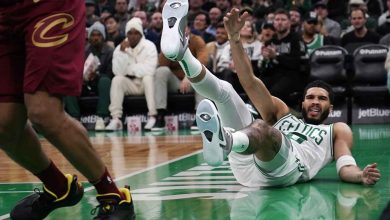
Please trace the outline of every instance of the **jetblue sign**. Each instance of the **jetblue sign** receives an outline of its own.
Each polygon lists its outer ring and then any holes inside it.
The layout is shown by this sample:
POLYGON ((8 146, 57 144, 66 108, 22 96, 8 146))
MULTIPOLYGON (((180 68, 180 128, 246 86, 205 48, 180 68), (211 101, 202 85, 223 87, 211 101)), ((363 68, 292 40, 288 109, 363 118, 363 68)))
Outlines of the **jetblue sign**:
POLYGON ((383 105, 367 106, 363 106, 354 104, 352 110, 352 123, 355 124, 386 124, 390 123, 390 105, 382 104, 383 105))

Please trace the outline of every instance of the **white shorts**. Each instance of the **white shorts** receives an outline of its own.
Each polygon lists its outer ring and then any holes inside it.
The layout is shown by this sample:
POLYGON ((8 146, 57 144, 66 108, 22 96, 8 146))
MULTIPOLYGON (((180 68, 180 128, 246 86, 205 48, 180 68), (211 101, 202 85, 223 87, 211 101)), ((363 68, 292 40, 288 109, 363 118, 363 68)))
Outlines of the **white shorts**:
POLYGON ((243 185, 249 187, 261 187, 282 186, 286 186, 294 184, 302 177, 301 161, 295 151, 293 151, 293 147, 289 139, 283 135, 281 147, 274 159, 268 162, 260 161, 254 154, 248 155, 243 155, 232 151, 229 155, 229 162, 234 175, 238 182, 243 185))

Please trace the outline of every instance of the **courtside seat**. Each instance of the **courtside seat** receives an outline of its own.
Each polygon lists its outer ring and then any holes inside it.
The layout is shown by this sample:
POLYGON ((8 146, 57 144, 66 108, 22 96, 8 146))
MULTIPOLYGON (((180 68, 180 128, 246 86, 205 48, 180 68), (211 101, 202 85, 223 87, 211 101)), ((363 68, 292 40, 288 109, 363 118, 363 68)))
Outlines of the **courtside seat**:
POLYGON ((386 59, 388 49, 386 46, 377 44, 371 44, 369 45, 365 45, 358 48, 354 51, 354 70, 353 83, 352 87, 353 97, 358 100, 360 99, 364 99, 364 101, 368 101, 373 98, 382 98, 388 96, 389 93, 386 85, 387 73, 384 67, 384 63, 386 59))
POLYGON ((385 70, 384 65, 388 50, 386 46, 375 44, 367 45, 357 48, 354 54, 354 67, 355 73, 352 80, 352 93, 353 97, 352 114, 352 124, 370 124, 377 123, 390 124, 390 98, 388 90, 386 86, 387 71, 385 70))
POLYGON ((324 81, 331 85, 336 97, 342 98, 346 97, 348 89, 347 88, 347 77, 346 72, 344 67, 345 63, 345 56, 347 55, 347 51, 343 48, 339 46, 327 45, 320 48, 315 49, 310 56, 310 68, 309 81, 320 80, 324 81))

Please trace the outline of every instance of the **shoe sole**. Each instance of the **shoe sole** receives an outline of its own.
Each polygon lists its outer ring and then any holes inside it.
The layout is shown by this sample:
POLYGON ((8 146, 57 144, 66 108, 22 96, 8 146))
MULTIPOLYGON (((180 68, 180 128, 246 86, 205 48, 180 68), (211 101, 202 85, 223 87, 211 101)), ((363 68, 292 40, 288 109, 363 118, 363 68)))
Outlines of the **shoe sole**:
POLYGON ((220 118, 217 110, 214 104, 209 100, 205 99, 200 102, 197 109, 196 114, 196 121, 203 140, 203 153, 204 159, 206 163, 212 166, 218 166, 222 164, 225 156, 223 148, 221 146, 226 146, 226 141, 224 135, 222 131, 222 126, 220 118))
POLYGON ((177 61, 181 60, 184 55, 184 53, 188 46, 188 40, 186 36, 185 31, 187 24, 187 15, 189 7, 188 0, 167 0, 163 8, 162 13, 163 23, 163 27, 161 39, 161 50, 168 59, 177 61))

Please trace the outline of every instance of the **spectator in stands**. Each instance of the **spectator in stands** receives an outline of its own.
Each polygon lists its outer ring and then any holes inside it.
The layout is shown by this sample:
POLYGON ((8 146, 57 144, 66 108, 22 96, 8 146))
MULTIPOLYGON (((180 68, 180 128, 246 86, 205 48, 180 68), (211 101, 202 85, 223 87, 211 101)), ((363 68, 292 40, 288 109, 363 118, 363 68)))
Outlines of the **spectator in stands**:
MULTIPOLYGON (((110 103, 110 92, 111 80, 113 76, 112 67, 112 61, 113 49, 109 45, 105 43, 106 34, 105 27, 99 22, 95 22, 89 29, 88 35, 89 41, 85 48, 85 58, 87 58, 91 53, 99 58, 100 64, 97 69, 87 73, 84 76, 84 81, 82 89, 82 96, 98 95, 98 101, 96 110, 97 118, 95 126, 95 130, 104 130, 105 126, 104 118, 109 116, 109 112, 108 107, 110 103)), ((81 116, 80 109, 77 97, 69 96, 64 98, 64 104, 68 113, 73 117, 78 118, 81 116)))
POLYGON ((115 17, 111 15, 106 18, 104 22, 107 30, 107 36, 106 40, 108 45, 109 45, 113 48, 117 47, 125 38, 125 37, 124 33, 120 32, 119 27, 118 19, 115 17))
POLYGON ((341 32, 341 28, 339 23, 333 20, 328 17, 328 13, 327 2, 323 0, 316 2, 314 9, 315 13, 316 13, 320 20, 322 20, 324 26, 329 36, 331 36, 335 38, 340 38, 341 32))
MULTIPOLYGON (((229 42, 226 30, 222 22, 217 25, 217 31, 216 40, 208 43, 206 46, 209 57, 209 63, 207 67, 215 76, 222 80, 229 82, 234 86, 239 84, 237 76, 235 72, 230 68, 229 63, 223 62, 223 58, 222 60, 221 57, 224 52, 226 47, 229 47, 229 42)), ((235 88, 238 93, 243 91, 237 91, 243 88, 240 86, 239 88, 235 88)))
MULTIPOLYGON (((240 31, 240 40, 243 46, 246 53, 251 61, 253 67, 257 66, 258 61, 259 62, 261 54, 261 46, 260 42, 257 38, 257 33, 255 29, 254 24, 250 20, 246 20, 244 25, 240 31)), ((239 93, 244 92, 244 91, 237 77, 231 53, 230 45, 227 45, 224 50, 221 57, 221 65, 229 69, 234 74, 229 74, 230 78, 228 81, 232 84, 235 90, 239 93)))
POLYGON ((202 7, 204 3, 204 0, 189 0, 189 9, 187 18, 188 20, 189 25, 192 25, 194 21, 196 15, 200 12, 207 13, 207 11, 203 10, 202 7))
POLYGON ((231 75, 234 74, 230 68, 222 63, 221 61, 221 57, 223 53, 225 47, 229 45, 227 33, 222 22, 217 25, 216 34, 216 40, 211 42, 207 43, 206 47, 207 49, 209 60, 209 64, 207 65, 208 69, 212 71, 212 73, 220 79, 230 82, 231 75))
POLYGON ((131 17, 127 10, 128 6, 128 0, 116 0, 115 6, 115 10, 116 12, 114 16, 118 19, 119 25, 119 29, 121 33, 125 33, 125 28, 127 23, 130 19, 131 17))
POLYGON ((133 12, 132 17, 136 17, 141 19, 142 23, 142 25, 144 32, 144 36, 145 34, 145 32, 148 27, 149 24, 148 17, 145 11, 139 10, 137 10, 133 12))
POLYGON ((376 31, 379 35, 383 36, 389 33, 390 33, 390 15, 389 15, 384 22, 384 23, 379 26, 378 27, 376 31))
POLYGON ((212 7, 214 8, 211 8, 208 14, 210 21, 210 23, 208 27, 206 28, 206 32, 210 33, 211 34, 215 37, 216 35, 216 31, 218 23, 221 22, 222 18, 222 13, 220 9, 216 7, 212 7))
MULTIPOLYGON (((189 93, 193 93, 194 91, 190 84, 189 80, 185 76, 184 72, 180 66, 179 62, 175 62, 168 59, 161 53, 159 55, 159 66, 156 71, 155 88, 156 107, 158 112, 157 119, 155 125, 152 129, 152 131, 159 132, 163 131, 165 127, 165 122, 164 118, 167 113, 167 109, 168 93, 180 93, 184 94, 189 93)), ((208 57, 206 45, 202 38, 196 35, 189 33, 189 44, 188 46, 191 52, 203 65, 207 65, 208 57)), ((195 99, 196 103, 195 108, 200 101, 204 98, 195 93, 195 99)), ((186 31, 190 32, 189 26, 186 31)))
POLYGON ((95 23, 95 22, 99 20, 99 18, 95 13, 96 8, 96 4, 94 0, 85 0, 86 12, 86 26, 89 27, 95 23))
POLYGON ((386 3, 386 5, 387 11, 382 14, 378 19, 378 24, 377 33, 383 36, 384 36, 389 33, 390 33, 390 0, 387 0, 386 3))
POLYGON ((292 7, 289 12, 290 16, 291 24, 291 31, 296 33, 301 34, 302 22, 302 16, 300 11, 298 7, 292 7))
POLYGON ((160 45, 162 30, 163 25, 162 20, 162 16, 161 12, 154 12, 151 17, 151 21, 149 27, 146 29, 145 34, 145 38, 151 41, 155 44, 159 54, 160 50, 160 45))
POLYGON ((215 40, 215 37, 211 34, 206 31, 206 29, 210 24, 210 20, 207 13, 203 12, 198 12, 195 16, 191 31, 192 33, 199 36, 207 43, 215 40))
POLYGON ((114 14, 114 9, 112 9, 108 7, 105 7, 100 10, 102 10, 100 14, 99 21, 103 24, 107 17, 115 15, 114 14))
MULTIPOLYGON (((348 1, 346 0, 342 1, 338 0, 328 0, 326 5, 328 13, 328 17, 331 19, 332 19, 340 24, 339 22, 346 18, 347 18, 347 11, 348 1)), ((341 25, 340 28, 341 30, 341 25)), ((340 35, 339 37, 341 37, 340 35)))
POLYGON ((389 19, 390 15, 390 0, 386 0, 386 6, 387 10, 382 14, 381 15, 378 19, 378 26, 381 26, 383 24, 389 19))
POLYGON ((272 39, 269 44, 262 48, 261 53, 264 59, 261 66, 262 72, 260 77, 263 81, 271 93, 273 95, 281 99, 286 102, 290 103, 289 99, 289 95, 295 92, 302 92, 306 80, 304 75, 300 74, 300 60, 305 54, 305 46, 301 37, 296 33, 290 31, 290 19, 289 14, 286 10, 278 9, 275 13, 274 26, 276 31, 276 35, 272 39))
POLYGON ((284 8, 288 10, 291 10, 293 8, 298 8, 301 12, 301 14, 306 14, 308 12, 312 9, 312 1, 310 0, 296 0, 292 1, 290 0, 285 1, 287 0, 283 1, 285 2, 284 8))
POLYGON ((137 1, 132 0, 131 2, 130 0, 128 7, 128 11, 131 13, 135 11, 143 11, 149 14, 155 11, 158 7, 158 0, 135 0, 137 1))
POLYGON ((127 38, 118 46, 116 48, 113 55, 113 70, 114 76, 111 87, 110 96, 111 103, 109 107, 112 119, 106 129, 107 130, 119 130, 123 129, 123 125, 121 119, 123 112, 123 101, 125 95, 138 95, 145 94, 149 116, 148 121, 144 127, 147 130, 152 128, 155 122, 156 110, 155 106, 154 87, 154 75, 156 70, 158 57, 155 45, 144 37, 141 18, 132 18, 126 25, 126 30, 127 38))
POLYGON ((242 10, 244 6, 242 4, 242 0, 230 0, 231 6, 231 8, 236 8, 240 10, 242 10))
MULTIPOLYGON (((366 3, 362 0, 350 0, 348 5, 349 7, 348 12, 349 16, 353 10, 358 9, 362 9, 365 13, 366 18, 366 22, 365 26, 368 27, 366 28, 372 31, 375 31, 377 27, 377 19, 372 17, 368 14, 368 11, 366 3)), ((350 18, 341 21, 341 28, 343 31, 343 33, 348 33, 352 31, 353 31, 353 25, 351 25, 351 21, 350 18)))
POLYGON ((215 3, 216 3, 216 7, 220 9, 222 13, 222 15, 224 15, 228 12, 230 11, 231 7, 231 2, 228 0, 216 0, 215 3))
POLYGON ((278 8, 283 8, 284 6, 284 1, 282 0, 265 0, 261 1, 254 1, 253 7, 254 15, 258 21, 257 27, 260 27, 258 28, 259 30, 261 26, 264 19, 267 20, 266 18, 268 13, 273 12, 278 8))
POLYGON ((325 45, 331 45, 336 44, 334 39, 331 37, 323 35, 319 30, 320 29, 319 25, 321 25, 317 16, 315 12, 310 12, 312 13, 309 13, 305 20, 303 24, 303 32, 302 37, 307 49, 306 52, 307 57, 309 57, 312 52, 312 51, 325 45))
POLYGON ((111 15, 113 15, 115 11, 115 1, 117 0, 97 0, 96 9, 96 14, 101 17, 102 15, 105 11, 110 12, 111 15))
POLYGON ((365 11, 364 10, 360 8, 356 8, 351 11, 350 16, 350 20, 354 30, 344 35, 341 40, 341 45, 345 48, 351 53, 358 47, 366 44, 373 43, 375 44, 379 42, 380 38, 379 34, 377 34, 377 33, 367 29, 366 24, 367 20, 365 11))
POLYGON ((258 38, 261 44, 261 47, 266 46, 264 45, 271 41, 275 34, 275 28, 273 24, 273 22, 271 22, 267 21, 269 22, 264 22, 262 25, 261 30, 258 36, 258 38))

